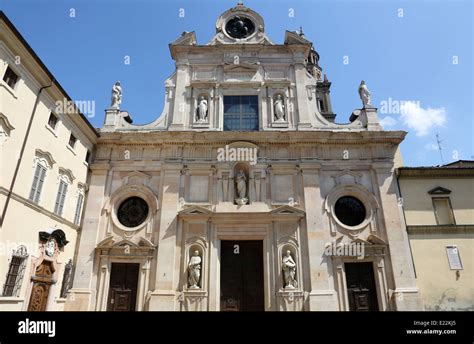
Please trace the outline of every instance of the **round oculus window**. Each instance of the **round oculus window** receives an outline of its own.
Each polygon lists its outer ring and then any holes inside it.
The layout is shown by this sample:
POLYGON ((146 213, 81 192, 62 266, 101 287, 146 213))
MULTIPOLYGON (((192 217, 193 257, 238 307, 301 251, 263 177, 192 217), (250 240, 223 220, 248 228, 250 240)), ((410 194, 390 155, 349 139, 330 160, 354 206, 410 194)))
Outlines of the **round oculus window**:
POLYGON ((235 16, 229 20, 226 24, 225 29, 228 35, 232 37, 237 39, 241 39, 246 38, 253 34, 255 30, 255 26, 253 22, 248 18, 240 16, 235 16))
POLYGON ((131 228, 135 227, 143 223, 147 219, 149 209, 148 205, 145 200, 139 197, 130 197, 123 201, 118 208, 117 213, 117 217, 120 223, 125 226, 131 228))
POLYGON ((336 201, 334 208, 335 214, 339 221, 348 226, 356 226, 361 224, 365 220, 366 216, 366 209, 363 203, 358 199, 352 196, 343 196, 336 201))

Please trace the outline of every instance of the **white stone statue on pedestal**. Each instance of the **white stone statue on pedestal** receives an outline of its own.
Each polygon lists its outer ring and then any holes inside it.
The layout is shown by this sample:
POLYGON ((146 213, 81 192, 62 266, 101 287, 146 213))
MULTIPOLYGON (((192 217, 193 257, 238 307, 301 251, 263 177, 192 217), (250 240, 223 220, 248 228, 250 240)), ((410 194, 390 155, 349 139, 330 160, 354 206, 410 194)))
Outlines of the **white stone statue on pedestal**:
POLYGON ((197 110, 197 122, 201 123, 206 122, 207 122, 208 110, 208 103, 206 99, 202 96, 199 98, 199 102, 197 110))
POLYGON ((241 168, 235 177, 235 181, 236 185, 237 193, 238 198, 236 199, 236 203, 242 205, 247 204, 248 202, 248 198, 246 197, 247 189, 247 180, 245 174, 241 168))
POLYGON ((199 282, 200 280, 201 258, 199 255, 199 251, 196 250, 190 260, 188 264, 188 285, 189 289, 200 289, 199 282))
POLYGON ((370 107, 371 103, 371 94, 366 85, 364 80, 362 80, 359 86, 358 90, 360 98, 363 104, 363 107, 366 107, 368 104, 370 107))
POLYGON ((121 86, 120 81, 118 81, 113 85, 112 89, 111 106, 111 108, 119 109, 122 99, 122 90, 121 86))
POLYGON ((287 289, 294 289, 297 287, 296 274, 296 264, 293 259, 289 250, 287 250, 282 260, 282 268, 284 276, 284 288, 287 289))
POLYGON ((275 121, 278 122, 284 122, 286 121, 285 117, 284 106, 285 108, 284 103, 282 97, 280 94, 278 94, 274 103, 274 107, 275 121))

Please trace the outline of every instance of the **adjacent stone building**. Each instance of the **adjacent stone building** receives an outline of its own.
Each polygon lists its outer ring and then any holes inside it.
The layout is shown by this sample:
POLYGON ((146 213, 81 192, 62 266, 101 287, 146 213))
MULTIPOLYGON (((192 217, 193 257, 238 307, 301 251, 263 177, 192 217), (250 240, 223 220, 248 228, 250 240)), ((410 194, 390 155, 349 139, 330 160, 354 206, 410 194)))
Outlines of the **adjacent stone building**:
POLYGON ((286 31, 283 44, 274 43, 266 34, 264 20, 259 14, 239 3, 217 18, 215 35, 208 44, 199 44, 193 32, 184 32, 169 48, 177 69, 165 82, 165 102, 161 116, 148 125, 134 125, 130 114, 120 110, 122 95, 119 83, 114 86, 111 108, 107 110, 91 169, 89 194, 77 257, 74 281, 65 310, 170 310, 174 311, 207 310, 422 310, 400 206, 396 179, 393 174, 398 158, 398 146, 407 133, 400 131, 384 131, 380 125, 366 86, 361 84, 360 92, 364 107, 354 110, 349 124, 336 124, 330 98, 330 83, 323 73, 315 47, 301 32, 286 31))
POLYGON ((98 134, 85 117, 71 104, 71 99, 5 15, 0 10, 0 234, 0 310, 63 310, 71 278, 77 237, 81 222, 84 202, 87 193, 88 159, 93 150, 98 134))
POLYGON ((408 233, 416 271, 417 285, 420 289, 423 300, 425 310, 458 311, 474 310, 474 166, 474 161, 461 160, 446 165, 430 167, 404 167, 397 170, 401 194, 400 202, 403 206, 408 233))

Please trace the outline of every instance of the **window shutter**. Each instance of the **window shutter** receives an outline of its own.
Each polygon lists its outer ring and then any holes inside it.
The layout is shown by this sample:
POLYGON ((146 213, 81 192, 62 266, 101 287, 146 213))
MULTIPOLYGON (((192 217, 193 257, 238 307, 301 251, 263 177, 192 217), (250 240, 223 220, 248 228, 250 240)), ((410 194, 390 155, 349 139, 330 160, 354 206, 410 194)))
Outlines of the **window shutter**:
POLYGON ((32 185, 30 192, 29 199, 32 201, 34 201, 37 185, 39 178, 40 171, 40 166, 39 163, 36 167, 34 175, 34 177, 32 185))
POLYGON ((42 166, 39 164, 37 164, 32 185, 30 192, 29 199, 34 202, 38 204, 39 200, 46 173, 46 169, 42 166))
POLYGON ((59 185, 59 186, 55 203, 55 205, 54 211, 57 215, 59 210, 59 205, 61 197, 62 181, 61 181, 59 185))
POLYGON ((65 201, 65 197, 67 192, 67 184, 63 182, 62 182, 63 184, 61 198, 59 206, 59 212, 60 216, 62 214, 65 201))
POLYGON ((36 190, 36 193, 34 202, 37 203, 39 202, 40 195, 42 190, 42 187, 44 182, 46 171, 46 170, 44 167, 40 166, 40 173, 38 183, 36 190))
POLYGON ((83 196, 84 195, 80 194, 79 193, 78 198, 75 213, 74 223, 78 225, 79 225, 80 221, 81 214, 82 210, 83 196))

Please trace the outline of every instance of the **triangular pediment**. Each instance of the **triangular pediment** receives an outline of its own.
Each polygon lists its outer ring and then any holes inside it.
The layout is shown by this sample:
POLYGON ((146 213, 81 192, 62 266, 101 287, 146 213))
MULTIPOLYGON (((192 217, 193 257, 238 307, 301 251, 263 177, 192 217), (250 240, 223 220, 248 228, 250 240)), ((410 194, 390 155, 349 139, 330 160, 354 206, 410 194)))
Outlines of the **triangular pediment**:
POLYGON ((345 170, 340 171, 333 175, 332 176, 337 184, 359 184, 360 182, 360 178, 363 176, 359 173, 355 172, 345 169, 345 170))
POLYGON ((126 175, 123 179, 123 185, 129 185, 133 184, 138 185, 143 185, 148 186, 149 182, 152 177, 150 175, 140 171, 135 170, 126 175))
POLYGON ((112 236, 108 236, 97 245, 97 249, 109 249, 118 248, 122 249, 127 247, 130 248, 145 248, 152 249, 156 248, 156 245, 152 243, 148 238, 140 237, 137 244, 127 239, 123 239, 118 241, 112 236))
POLYGON ((179 215, 208 215, 212 214, 212 211, 202 206, 196 205, 189 205, 191 206, 186 206, 186 208, 182 210, 177 214, 179 215))
POLYGON ((236 73, 251 73, 253 74, 258 70, 259 66, 258 64, 244 63, 237 64, 233 64, 229 63, 224 65, 224 71, 227 73, 231 73, 235 72, 236 73))
POLYGON ((127 239, 124 239, 120 241, 114 244, 113 243, 113 247, 118 247, 122 248, 123 247, 127 247, 131 248, 134 247, 138 247, 138 245, 127 239))
POLYGON ((382 239, 376 235, 372 234, 367 237, 367 242, 368 242, 375 245, 386 245, 386 242, 382 239))
POLYGON ((439 186, 428 191, 428 194, 433 195, 449 195, 451 193, 451 189, 450 191, 449 189, 439 186))
POLYGON ((292 44, 300 44, 311 45, 311 42, 307 40, 302 36, 296 32, 290 31, 286 31, 285 36, 284 43, 287 44, 291 45, 292 44))
POLYGON ((145 173, 140 171, 135 170, 131 172, 126 176, 129 177, 138 177, 146 179, 150 179, 151 177, 151 176, 145 173))
POLYGON ((149 239, 142 237, 140 237, 138 244, 138 246, 143 247, 150 248, 154 248, 157 246, 154 244, 149 239))
POLYGON ((114 240, 113 236, 107 236, 107 237, 102 240, 102 241, 97 244, 97 248, 109 248, 113 246, 115 241, 114 240))
POLYGON ((182 33, 181 37, 180 37, 174 41, 171 45, 194 45, 197 43, 196 36, 194 31, 190 32, 186 32, 186 31, 182 33))
POLYGON ((303 210, 287 205, 283 205, 270 211, 270 214, 275 215, 291 215, 301 217, 305 216, 305 212, 303 210))

